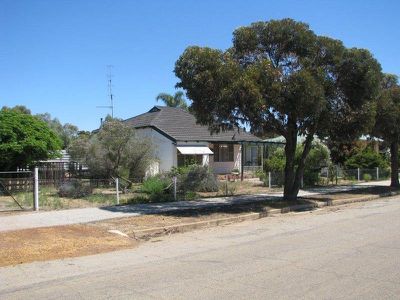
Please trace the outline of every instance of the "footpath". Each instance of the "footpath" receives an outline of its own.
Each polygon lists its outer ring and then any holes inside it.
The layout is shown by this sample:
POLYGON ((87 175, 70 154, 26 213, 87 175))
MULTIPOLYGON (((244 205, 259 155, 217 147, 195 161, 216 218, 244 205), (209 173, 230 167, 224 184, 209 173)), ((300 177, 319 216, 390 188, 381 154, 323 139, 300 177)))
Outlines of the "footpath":
POLYGON ((258 219, 270 216, 278 216, 285 213, 303 211, 315 212, 319 208, 371 200, 382 197, 399 195, 400 191, 392 189, 388 186, 390 182, 376 182, 347 186, 333 186, 300 191, 298 200, 295 204, 284 201, 281 193, 275 193, 202 199, 194 201, 187 201, 164 203, 128 205, 94 208, 73 209, 56 211, 27 212, 11 215, 0 215, 0 267, 13 266, 24 263, 90 255, 125 249, 132 249, 139 246, 144 241, 150 240, 155 241, 162 236, 205 228, 258 219))
MULTIPOLYGON (((0 215, 0 232, 20 230, 25 229, 46 227, 68 225, 86 223, 103 220, 126 217, 132 217, 151 214, 156 214, 180 211, 212 208, 242 205, 261 202, 268 200, 272 201, 277 200, 281 200, 283 196, 281 192, 263 194, 235 196, 229 197, 207 198, 190 201, 184 201, 161 203, 127 205, 93 208, 85 208, 54 211, 25 212, 20 214, 10 215, 0 215)), ((332 186, 299 191, 299 197, 312 198, 317 198, 324 195, 335 193, 341 193, 353 191, 370 187, 385 186, 389 185, 390 181, 381 181, 377 182, 363 183, 353 185, 343 186, 332 186)))

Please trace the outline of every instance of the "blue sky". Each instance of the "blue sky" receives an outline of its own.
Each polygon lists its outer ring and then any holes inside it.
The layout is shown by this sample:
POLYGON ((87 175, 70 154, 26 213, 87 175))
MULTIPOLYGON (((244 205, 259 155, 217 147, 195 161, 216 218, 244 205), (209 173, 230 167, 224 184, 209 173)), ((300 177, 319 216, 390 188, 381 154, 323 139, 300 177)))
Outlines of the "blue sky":
POLYGON ((140 1, 104 0, 67 1, 59 0, 0 0, 0 106, 26 105, 34 113, 48 112, 63 123, 72 123, 85 130, 92 130, 98 127, 100 118, 108 113, 108 109, 100 109, 95 106, 108 105, 107 78, 107 65, 113 65, 113 86, 115 97, 115 117, 128 118, 147 111, 155 104, 155 96, 161 92, 174 93, 177 80, 173 73, 174 63, 187 46, 196 45, 225 49, 231 45, 232 32, 235 28, 255 22, 288 17, 308 23, 317 34, 340 39, 349 47, 368 48, 380 62, 384 71, 400 75, 400 19, 398 15, 400 8, 400 1, 339 0, 321 1, 267 1, 167 0, 140 1))

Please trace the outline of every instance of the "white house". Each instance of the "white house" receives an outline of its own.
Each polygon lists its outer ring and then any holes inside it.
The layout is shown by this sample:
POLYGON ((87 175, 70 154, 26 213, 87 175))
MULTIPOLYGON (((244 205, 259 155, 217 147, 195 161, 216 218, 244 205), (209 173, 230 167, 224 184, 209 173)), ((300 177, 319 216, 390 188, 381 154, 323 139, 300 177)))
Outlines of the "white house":
POLYGON ((252 169, 257 168, 261 168, 262 154, 261 148, 262 140, 242 129, 238 129, 211 134, 207 126, 203 126, 196 123, 196 119, 192 114, 185 110, 178 108, 155 106, 146 113, 137 116, 123 121, 134 127, 138 136, 149 138, 156 147, 157 164, 153 166, 152 173, 170 171, 172 167, 177 167, 194 162, 200 164, 207 165, 217 174, 224 174, 231 173, 233 169, 242 172, 248 168, 252 169))

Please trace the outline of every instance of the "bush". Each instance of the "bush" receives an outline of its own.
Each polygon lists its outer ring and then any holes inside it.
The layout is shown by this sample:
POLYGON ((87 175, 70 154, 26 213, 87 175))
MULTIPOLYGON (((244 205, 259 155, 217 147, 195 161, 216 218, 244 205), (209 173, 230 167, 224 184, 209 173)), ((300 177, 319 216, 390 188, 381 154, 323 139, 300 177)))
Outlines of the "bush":
MULTIPOLYGON (((329 157, 329 151, 326 146, 319 142, 313 142, 312 147, 306 159, 303 179, 304 185, 311 186, 319 183, 320 179, 319 173, 322 167, 326 167, 330 164, 329 157)), ((268 159, 264 160, 264 171, 273 173, 273 178, 277 178, 278 176, 278 185, 283 184, 283 177, 277 175, 284 173, 286 159, 285 158, 284 148, 277 148, 270 156, 268 159)), ((304 145, 299 144, 298 143, 296 151, 295 163, 297 167, 304 145)), ((267 177, 264 177, 264 183, 266 179, 267 181, 267 177)), ((274 183, 276 180, 274 179, 274 183)))
POLYGON ((373 169, 377 167, 381 168, 385 168, 389 166, 387 161, 382 155, 367 147, 367 148, 360 150, 345 161, 345 165, 347 169, 355 169, 359 168, 366 169, 373 169))
POLYGON ((155 177, 150 177, 145 180, 142 185, 141 190, 143 193, 149 194, 148 202, 164 202, 173 201, 172 191, 171 186, 171 182, 168 178, 157 176, 153 176, 155 177))
POLYGON ((161 178, 157 176, 153 176, 155 177, 150 177, 146 179, 143 183, 141 190, 143 193, 150 194, 160 194, 164 193, 169 189, 167 189, 170 183, 165 179, 161 178))
POLYGON ((60 197, 79 198, 87 196, 91 194, 92 194, 92 188, 89 186, 83 185, 81 181, 77 180, 71 180, 69 181, 64 183, 59 187, 58 194, 60 197))
POLYGON ((179 180, 180 184, 180 188, 184 191, 205 192, 214 192, 218 191, 219 187, 218 181, 215 175, 209 171, 207 166, 192 165, 188 168, 188 172, 185 174, 181 174, 179 180))
POLYGON ((372 176, 369 174, 367 173, 363 175, 363 180, 366 181, 371 181, 372 180, 372 176))

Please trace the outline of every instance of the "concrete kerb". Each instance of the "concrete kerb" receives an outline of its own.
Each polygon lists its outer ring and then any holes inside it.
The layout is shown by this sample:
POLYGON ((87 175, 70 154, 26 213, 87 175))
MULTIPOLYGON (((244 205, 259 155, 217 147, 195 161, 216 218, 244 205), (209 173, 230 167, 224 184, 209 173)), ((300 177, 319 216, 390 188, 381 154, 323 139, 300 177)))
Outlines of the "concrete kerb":
POLYGON ((204 221, 161 227, 152 228, 143 230, 134 231, 126 234, 136 239, 142 239, 146 240, 154 237, 173 234, 174 233, 180 233, 208 227, 212 227, 247 221, 255 220, 275 215, 293 212, 306 211, 329 206, 338 206, 353 203, 369 201, 385 197, 395 196, 400 194, 400 192, 389 192, 383 194, 353 198, 349 198, 337 200, 329 200, 325 202, 312 201, 310 204, 303 204, 286 207, 279 209, 266 209, 261 212, 254 212, 243 215, 204 221))

